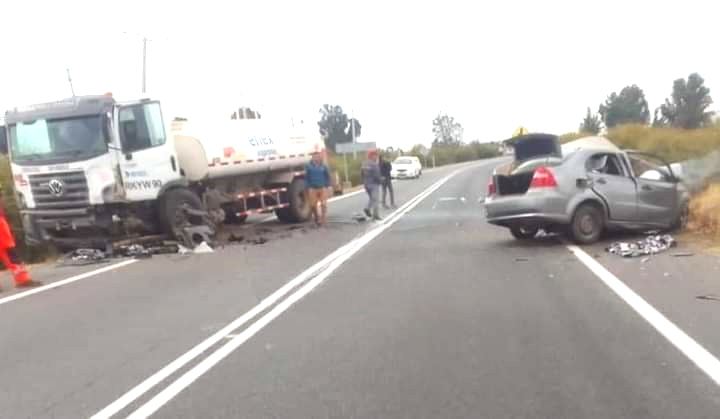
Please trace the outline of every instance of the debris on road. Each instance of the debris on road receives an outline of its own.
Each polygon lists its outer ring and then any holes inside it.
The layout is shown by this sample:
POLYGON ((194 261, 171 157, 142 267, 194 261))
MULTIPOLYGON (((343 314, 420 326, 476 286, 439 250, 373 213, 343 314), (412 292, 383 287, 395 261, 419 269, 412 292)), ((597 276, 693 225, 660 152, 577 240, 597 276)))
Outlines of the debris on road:
POLYGON ((201 254, 208 253, 212 253, 215 251, 206 243, 208 242, 203 241, 203 242, 196 246, 193 250, 194 253, 201 254))
POLYGON ((524 257, 516 257, 515 260, 517 262, 525 261, 529 261, 529 259, 524 257))
POLYGON ((353 220, 359 223, 362 223, 367 221, 368 217, 365 216, 365 215, 358 213, 357 213, 352 216, 353 220))
POLYGON ((713 295, 699 295, 701 296, 697 296, 696 299, 707 300, 716 301, 720 301, 720 297, 713 295))
POLYGON ((228 238, 227 239, 228 243, 239 243, 243 241, 244 240, 244 236, 237 236, 234 234, 230 234, 228 238))
POLYGON ((80 266, 103 262, 110 258, 106 253, 98 249, 84 248, 79 248, 60 257, 57 264, 68 266, 80 266))
POLYGON ((261 236, 251 240, 252 245, 253 244, 260 245, 266 243, 268 240, 265 238, 261 236))
POLYGON ((118 254, 126 257, 130 257, 147 258, 152 256, 149 250, 144 247, 143 245, 139 244, 134 244, 127 246, 123 246, 117 249, 118 254))
POLYGON ((674 257, 687 257, 694 256, 694 253, 692 252, 677 252, 672 254, 670 254, 674 257))
POLYGON ((642 240, 640 240, 633 242, 615 242, 606 248, 607 252, 624 257, 630 257, 647 256, 657 254, 676 246, 678 244, 672 236, 667 234, 665 235, 651 235, 642 240))

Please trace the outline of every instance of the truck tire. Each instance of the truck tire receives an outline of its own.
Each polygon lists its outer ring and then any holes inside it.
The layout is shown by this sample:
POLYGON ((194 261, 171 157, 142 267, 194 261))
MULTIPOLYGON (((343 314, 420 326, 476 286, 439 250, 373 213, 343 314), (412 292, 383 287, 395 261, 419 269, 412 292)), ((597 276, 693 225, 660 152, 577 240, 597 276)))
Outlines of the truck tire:
POLYGON ((191 209, 200 210, 204 210, 201 199, 194 193, 188 189, 182 188, 178 188, 168 191, 160 202, 159 217, 163 231, 167 234, 174 236, 176 228, 180 227, 188 222, 193 225, 199 225, 203 223, 202 217, 192 216, 188 219, 179 211, 184 204, 188 205, 191 209))
POLYGON ((280 221, 288 223, 295 223, 308 221, 312 215, 311 210, 305 198, 305 182, 303 178, 295 178, 288 187, 287 194, 289 203, 289 207, 280 208, 275 210, 275 214, 280 221))

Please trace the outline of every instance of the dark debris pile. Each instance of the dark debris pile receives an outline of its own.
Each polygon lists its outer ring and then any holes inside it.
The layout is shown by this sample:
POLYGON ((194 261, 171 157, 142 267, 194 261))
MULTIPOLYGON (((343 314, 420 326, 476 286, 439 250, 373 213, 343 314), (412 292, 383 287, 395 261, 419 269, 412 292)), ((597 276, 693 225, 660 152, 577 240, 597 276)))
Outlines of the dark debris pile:
POLYGON ((615 242, 606 248, 607 252, 624 257, 635 257, 652 255, 663 252, 676 246, 678 242, 670 235, 667 234, 663 235, 650 235, 641 240, 630 242, 615 242))

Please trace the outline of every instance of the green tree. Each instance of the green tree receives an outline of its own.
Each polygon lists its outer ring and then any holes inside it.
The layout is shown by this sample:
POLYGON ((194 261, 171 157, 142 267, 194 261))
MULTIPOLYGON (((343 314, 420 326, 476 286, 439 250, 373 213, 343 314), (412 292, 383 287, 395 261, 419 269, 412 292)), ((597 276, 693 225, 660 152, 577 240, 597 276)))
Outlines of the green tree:
POLYGON ((643 91, 636 85, 623 87, 619 94, 613 92, 599 108, 599 113, 605 126, 608 128, 627 123, 638 123, 647 124, 650 119, 650 114, 648 104, 643 91))
POLYGON ((694 129, 704 127, 712 124, 713 112, 707 110, 712 105, 713 101, 710 95, 710 89, 704 85, 704 79, 697 73, 692 73, 686 80, 682 78, 676 79, 673 84, 673 91, 670 99, 666 99, 664 104, 659 107, 655 112, 655 125, 667 125, 679 128, 690 129, 694 129))
POLYGON ((461 124, 455 121, 454 118, 447 115, 438 115, 433 121, 433 131, 435 138, 432 145, 449 145, 456 146, 462 143, 463 128, 461 124))
POLYGON ((327 148, 335 150, 335 144, 344 143, 352 141, 352 127, 351 122, 355 126, 355 138, 360 137, 362 128, 360 122, 356 119, 350 119, 343 111, 341 106, 333 106, 326 104, 319 110, 321 117, 318 123, 320 134, 324 137, 327 148))
POLYGON ((592 113, 590 108, 588 106, 586 115, 579 127, 579 132, 591 134, 596 135, 601 131, 602 126, 602 122, 600 116, 592 113))

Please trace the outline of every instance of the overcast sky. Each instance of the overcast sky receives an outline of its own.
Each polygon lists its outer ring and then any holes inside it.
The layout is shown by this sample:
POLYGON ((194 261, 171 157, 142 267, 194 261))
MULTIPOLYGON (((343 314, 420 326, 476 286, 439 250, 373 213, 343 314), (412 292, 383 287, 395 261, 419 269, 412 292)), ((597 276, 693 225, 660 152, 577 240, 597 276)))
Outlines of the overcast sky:
POLYGON ((260 107, 267 113, 301 115, 316 122, 322 103, 337 104, 354 113, 363 126, 362 140, 406 147, 432 141, 432 120, 441 110, 455 117, 465 128, 465 140, 493 141, 508 138, 520 124, 534 131, 561 133, 576 130, 588 105, 594 110, 612 92, 634 83, 644 89, 652 110, 670 95, 673 80, 699 71, 720 103, 720 59, 717 27, 719 7, 712 1, 625 0, 584 1, 523 0, 496 2, 464 1, 343 1, 337 0, 175 1, 171 2, 126 0, 119 2, 79 1, 5 1, 0 7, 2 15, 3 62, 0 71, 0 109, 70 96, 65 68, 70 69, 76 94, 138 94, 141 88, 142 40, 137 34, 148 36, 148 91, 187 117, 215 115, 226 119, 236 106, 260 107))

